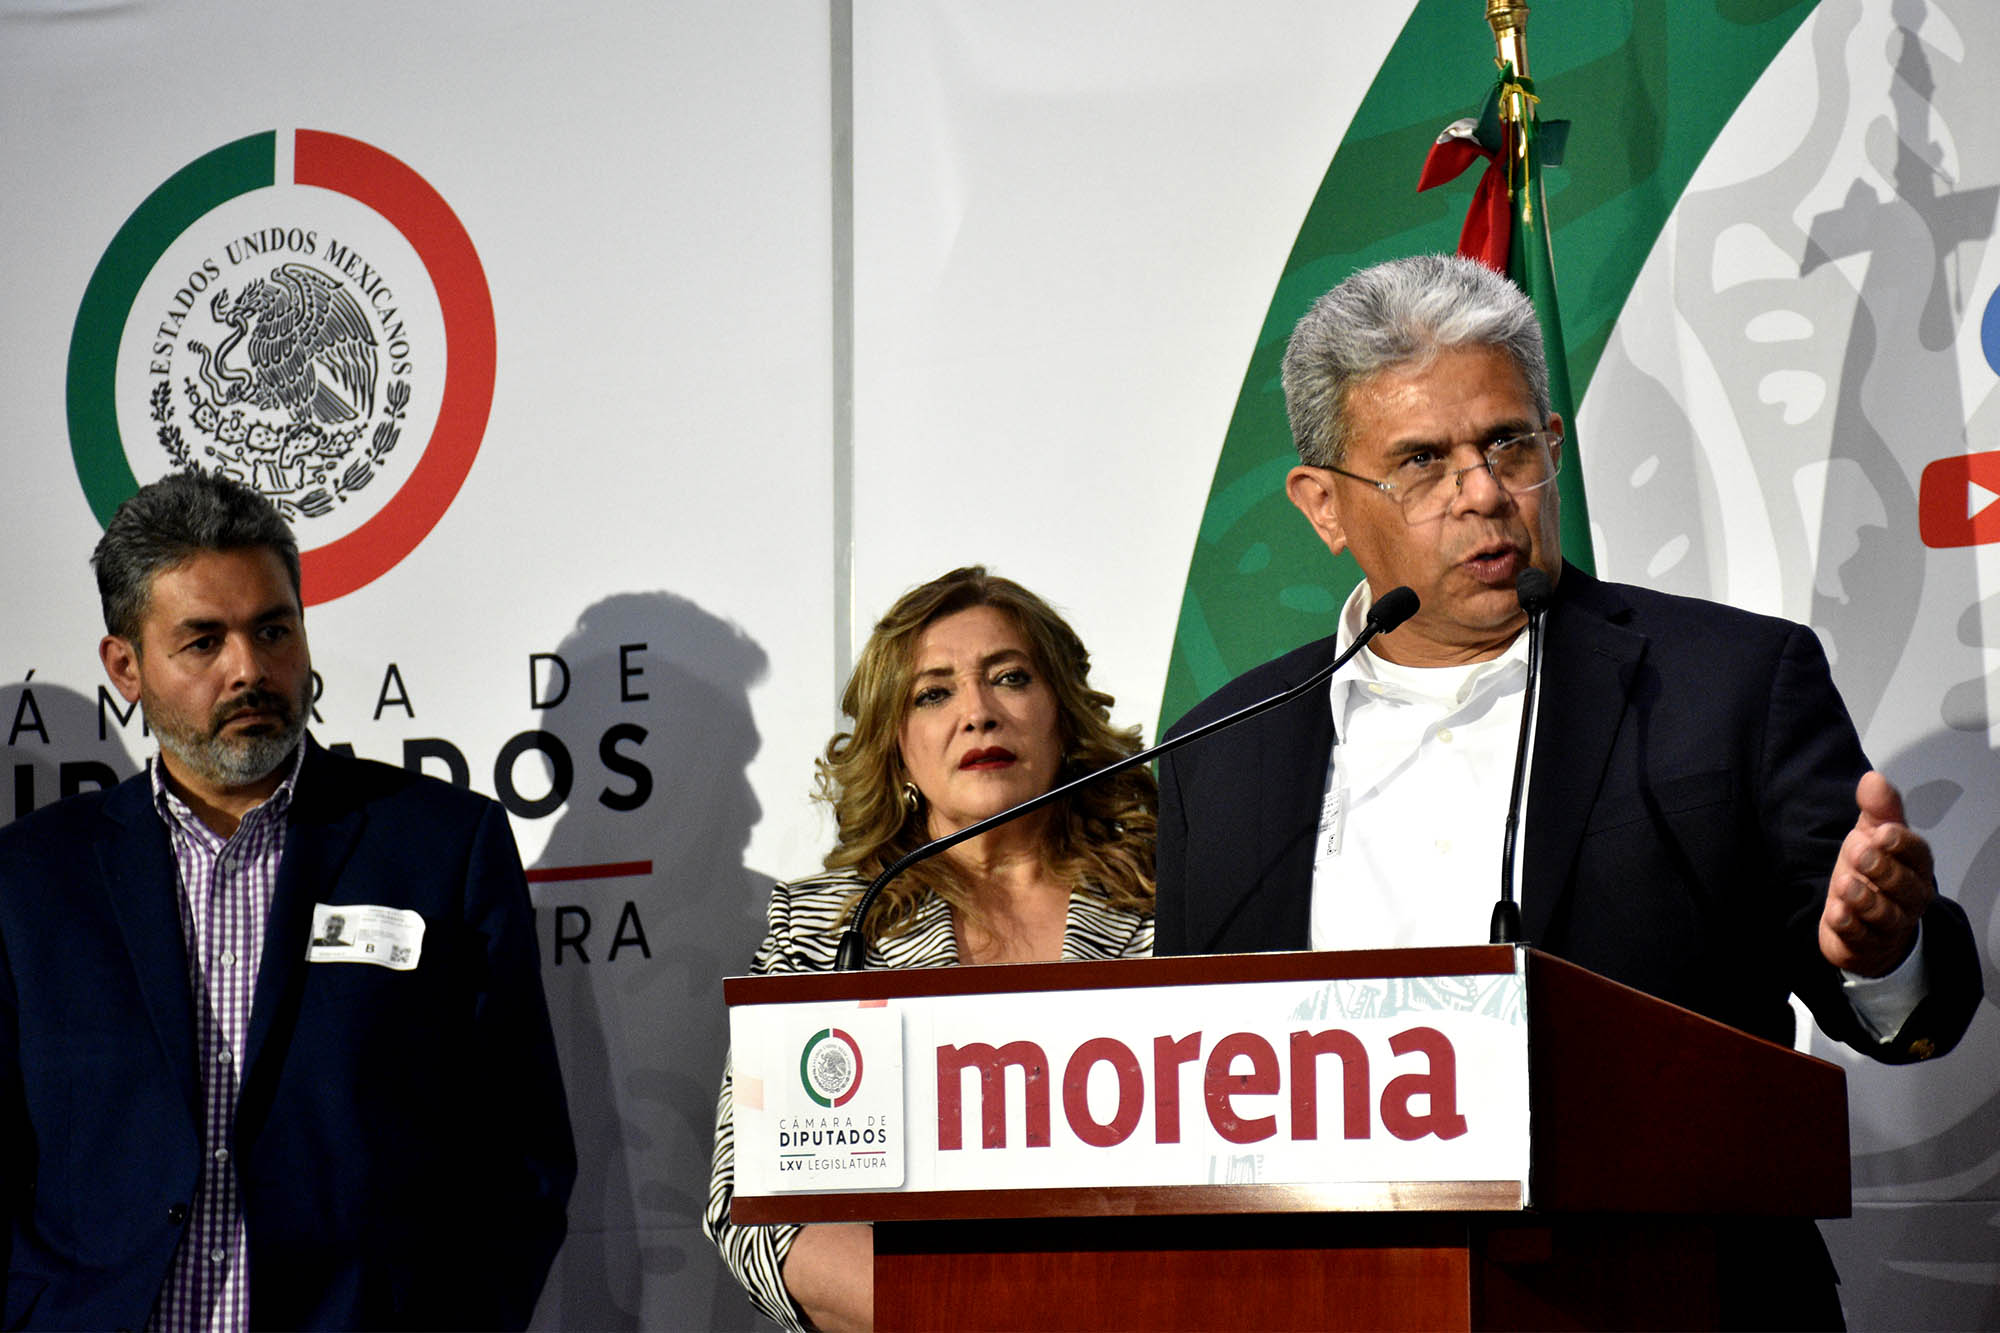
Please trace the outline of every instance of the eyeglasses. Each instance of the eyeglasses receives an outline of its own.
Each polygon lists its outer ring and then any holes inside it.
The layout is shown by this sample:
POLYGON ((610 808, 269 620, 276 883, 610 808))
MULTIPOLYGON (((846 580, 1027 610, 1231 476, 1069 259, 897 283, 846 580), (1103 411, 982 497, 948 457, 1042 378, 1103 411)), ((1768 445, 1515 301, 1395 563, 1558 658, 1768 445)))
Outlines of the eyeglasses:
POLYGON ((1518 497, 1550 484, 1559 472, 1559 460, 1551 448, 1563 438, 1555 431, 1536 431, 1492 441, 1484 446, 1482 462, 1458 469, 1448 467, 1448 451, 1444 447, 1417 449, 1403 458, 1389 479, 1374 479, 1336 466, 1325 469, 1371 486, 1399 503, 1409 525, 1424 523, 1442 516, 1462 487, 1465 473, 1485 469, 1505 492, 1518 497))

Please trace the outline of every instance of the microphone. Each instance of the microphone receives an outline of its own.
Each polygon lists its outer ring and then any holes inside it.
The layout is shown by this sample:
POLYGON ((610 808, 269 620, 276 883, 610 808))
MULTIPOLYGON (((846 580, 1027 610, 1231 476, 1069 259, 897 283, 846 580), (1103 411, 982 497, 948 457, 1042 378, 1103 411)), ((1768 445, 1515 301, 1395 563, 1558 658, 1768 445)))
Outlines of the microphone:
MULTIPOLYGON (((1376 635, 1389 632, 1409 620, 1420 608, 1420 598, 1409 586, 1397 586, 1373 603, 1365 618, 1364 630, 1341 660, 1345 661, 1360 646, 1376 635)), ((1333 673, 1330 668, 1324 674, 1329 677, 1333 673)))
POLYGON ((1364 626, 1351 645, 1325 667, 1300 684, 1117 761, 911 851, 885 869, 864 891, 838 944, 834 966, 836 971, 859 971, 865 968, 866 942, 861 929, 880 891, 907 868, 981 834, 1058 800, 1089 783, 1146 762, 1298 698, 1329 679, 1373 638, 1397 628, 1417 612, 1421 600, 1408 586, 1398 586, 1375 601, 1366 615, 1364 626))
POLYGON ((1530 735, 1533 729, 1542 643, 1543 622, 1553 596, 1553 583, 1541 569, 1530 566, 1519 573, 1516 585, 1519 602, 1528 617, 1528 661, 1521 722, 1503 838, 1500 897, 1493 910, 1490 925, 1490 942, 1496 944, 1519 944, 1522 931, 1521 916, 1515 892, 1514 875, 1516 845, 1530 735))

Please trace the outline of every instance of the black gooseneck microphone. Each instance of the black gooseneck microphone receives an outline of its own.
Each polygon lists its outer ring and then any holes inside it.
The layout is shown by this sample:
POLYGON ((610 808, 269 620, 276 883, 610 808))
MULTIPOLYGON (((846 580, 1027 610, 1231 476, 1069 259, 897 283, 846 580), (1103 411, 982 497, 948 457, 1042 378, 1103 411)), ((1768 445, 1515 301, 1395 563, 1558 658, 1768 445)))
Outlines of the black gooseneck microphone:
POLYGON ((1521 722, 1504 831, 1500 897, 1491 915, 1490 942, 1494 944, 1521 943, 1521 915, 1515 892, 1514 873, 1516 844, 1529 743, 1534 721, 1542 643, 1543 622, 1553 594, 1552 582, 1544 572, 1530 565, 1517 576, 1517 597, 1528 618, 1528 663, 1521 722))
POLYGON ((1366 617, 1364 628, 1349 647, 1324 668, 1296 686, 1082 776, 953 833, 920 846, 890 865, 872 882, 857 903, 836 951, 836 971, 864 970, 867 945, 861 929, 881 889, 910 866, 1047 805, 1092 782, 1143 763, 1295 699, 1326 681, 1375 636, 1394 630, 1416 613, 1420 604, 1417 594, 1406 586, 1398 586, 1373 603, 1366 617))

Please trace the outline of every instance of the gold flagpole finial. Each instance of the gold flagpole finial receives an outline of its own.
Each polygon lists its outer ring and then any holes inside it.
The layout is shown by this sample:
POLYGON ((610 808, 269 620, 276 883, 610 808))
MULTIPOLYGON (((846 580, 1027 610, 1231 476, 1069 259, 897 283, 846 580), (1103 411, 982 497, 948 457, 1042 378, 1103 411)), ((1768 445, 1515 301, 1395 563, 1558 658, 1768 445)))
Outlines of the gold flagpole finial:
POLYGON ((1495 38, 1498 60, 1512 65, 1516 78, 1529 78, 1525 33, 1529 12, 1529 5, 1511 0, 1485 0, 1486 18, 1495 38))
MULTIPOLYGON (((1532 112, 1529 95, 1521 83, 1530 78, 1525 33, 1530 6, 1515 0, 1484 0, 1487 20, 1496 41, 1497 63, 1511 67, 1511 78, 1502 96, 1499 109, 1502 119, 1521 126, 1528 125, 1532 112)), ((1525 132, 1513 135, 1508 172, 1508 188, 1521 199, 1527 217, 1532 217, 1540 204, 1540 181, 1532 180, 1525 132)))

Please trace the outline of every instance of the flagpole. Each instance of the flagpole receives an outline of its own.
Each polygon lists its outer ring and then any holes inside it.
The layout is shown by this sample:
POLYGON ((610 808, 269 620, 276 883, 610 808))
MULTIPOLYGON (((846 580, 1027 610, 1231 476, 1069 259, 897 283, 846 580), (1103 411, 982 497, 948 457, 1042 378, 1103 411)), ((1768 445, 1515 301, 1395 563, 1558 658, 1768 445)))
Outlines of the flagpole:
MULTIPOLYGON (((1511 0, 1484 0, 1486 20, 1494 35, 1498 63, 1512 67, 1513 79, 1501 104, 1502 119, 1520 127, 1527 126, 1532 111, 1522 82, 1530 79, 1526 35, 1529 5, 1511 0)), ((1522 128, 1510 136, 1511 155, 1508 166, 1510 181, 1517 181, 1529 192, 1527 205, 1531 218, 1545 216, 1545 202, 1539 173, 1530 173, 1528 136, 1522 128)))
POLYGON ((1506 270, 1532 300, 1543 334, 1552 410, 1563 417, 1566 431, 1566 462, 1559 479, 1561 544, 1566 558, 1593 573, 1595 564, 1576 430, 1575 401, 1569 377, 1567 350, 1557 298, 1552 244, 1538 143, 1541 131, 1529 69, 1526 36, 1529 5, 1518 0, 1483 0, 1487 22, 1493 33, 1504 78, 1497 110, 1508 132, 1503 135, 1508 193, 1514 204, 1514 221, 1506 270))
POLYGON ((1485 0, 1487 21, 1494 34, 1500 60, 1513 63, 1517 76, 1528 77, 1525 30, 1530 6, 1524 3, 1511 3, 1507 0, 1485 0))

